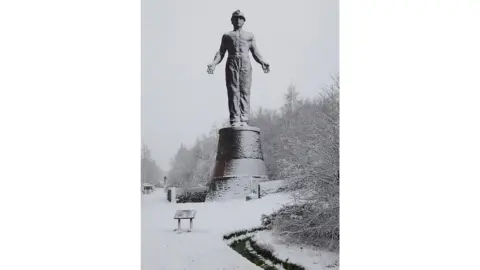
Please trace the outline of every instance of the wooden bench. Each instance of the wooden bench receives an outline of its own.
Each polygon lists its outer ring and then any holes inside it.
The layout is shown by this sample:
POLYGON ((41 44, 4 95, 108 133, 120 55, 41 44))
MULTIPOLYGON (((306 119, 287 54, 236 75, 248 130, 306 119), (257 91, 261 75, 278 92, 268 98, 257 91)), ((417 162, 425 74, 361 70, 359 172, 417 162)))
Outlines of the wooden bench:
POLYGON ((174 219, 177 219, 178 223, 178 227, 175 230, 180 230, 181 226, 181 220, 184 219, 189 219, 190 221, 190 229, 187 231, 191 231, 193 227, 193 220, 195 217, 196 211, 194 210, 177 210, 175 214, 174 219))
POLYGON ((142 188, 142 192, 145 194, 147 194, 154 191, 154 186, 152 185, 148 185, 144 184, 142 188))

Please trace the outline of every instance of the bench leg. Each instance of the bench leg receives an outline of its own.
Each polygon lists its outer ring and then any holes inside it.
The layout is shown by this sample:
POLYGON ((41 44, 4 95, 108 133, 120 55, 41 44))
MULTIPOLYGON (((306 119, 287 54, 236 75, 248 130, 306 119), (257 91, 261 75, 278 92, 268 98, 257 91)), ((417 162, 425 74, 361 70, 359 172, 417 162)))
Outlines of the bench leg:
POLYGON ((193 226, 193 219, 190 219, 190 230, 192 230, 193 226))
POLYGON ((181 226, 181 222, 180 224, 181 220, 179 218, 178 221, 178 226, 177 230, 180 230, 181 226))

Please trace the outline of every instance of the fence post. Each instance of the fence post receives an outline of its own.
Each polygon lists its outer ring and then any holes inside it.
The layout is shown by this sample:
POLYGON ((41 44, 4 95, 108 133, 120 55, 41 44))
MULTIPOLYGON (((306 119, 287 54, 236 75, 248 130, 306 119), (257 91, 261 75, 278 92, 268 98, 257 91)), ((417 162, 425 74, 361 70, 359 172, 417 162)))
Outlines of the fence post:
POLYGON ((177 203, 177 196, 176 187, 172 187, 172 191, 171 196, 172 201, 170 202, 174 203, 177 203))

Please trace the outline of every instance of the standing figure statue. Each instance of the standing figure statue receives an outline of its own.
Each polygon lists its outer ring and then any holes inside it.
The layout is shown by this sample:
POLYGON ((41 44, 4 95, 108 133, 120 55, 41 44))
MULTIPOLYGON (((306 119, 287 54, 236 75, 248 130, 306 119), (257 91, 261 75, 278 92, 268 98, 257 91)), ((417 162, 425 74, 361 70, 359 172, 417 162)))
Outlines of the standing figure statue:
POLYGON ((213 61, 208 66, 207 73, 213 74, 216 66, 222 61, 226 52, 228 51, 228 57, 225 70, 226 80, 226 84, 228 92, 228 102, 230 117, 230 124, 233 126, 239 126, 248 125, 250 106, 250 89, 252 81, 252 68, 249 57, 249 51, 251 51, 255 61, 261 65, 264 72, 267 73, 270 71, 268 63, 262 58, 256 45, 254 34, 241 29, 246 19, 244 15, 239 9, 232 14, 231 21, 233 27, 233 31, 227 33, 222 36, 220 48, 216 54, 213 61))

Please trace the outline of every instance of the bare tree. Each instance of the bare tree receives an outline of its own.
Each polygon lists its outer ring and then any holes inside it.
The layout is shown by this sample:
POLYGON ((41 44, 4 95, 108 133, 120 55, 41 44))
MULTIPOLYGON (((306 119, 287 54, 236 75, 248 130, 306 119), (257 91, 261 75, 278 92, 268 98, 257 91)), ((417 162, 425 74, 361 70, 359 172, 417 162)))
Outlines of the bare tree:
POLYGON ((283 143, 287 153, 278 161, 283 169, 280 174, 288 180, 288 187, 293 193, 298 206, 285 208, 274 222, 274 227, 279 234, 304 243, 320 244, 333 249, 338 249, 339 226, 339 82, 336 77, 334 83, 322 93, 320 97, 313 102, 307 102, 303 104, 292 114, 291 125, 282 138, 283 143))

